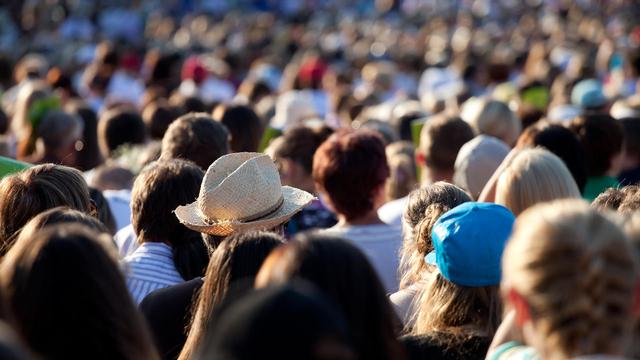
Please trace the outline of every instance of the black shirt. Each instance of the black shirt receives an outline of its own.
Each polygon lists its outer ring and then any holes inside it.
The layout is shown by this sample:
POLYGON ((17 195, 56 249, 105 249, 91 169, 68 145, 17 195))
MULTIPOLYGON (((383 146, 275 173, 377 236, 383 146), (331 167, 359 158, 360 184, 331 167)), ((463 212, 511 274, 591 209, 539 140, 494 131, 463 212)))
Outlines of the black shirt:
POLYGON ((485 359, 486 354, 490 345, 491 339, 487 337, 477 336, 471 336, 463 337, 444 334, 438 334, 437 337, 431 334, 416 336, 406 336, 401 338, 401 342, 405 345, 407 353, 408 360, 436 359, 453 360, 472 360, 476 359, 480 360, 485 359))

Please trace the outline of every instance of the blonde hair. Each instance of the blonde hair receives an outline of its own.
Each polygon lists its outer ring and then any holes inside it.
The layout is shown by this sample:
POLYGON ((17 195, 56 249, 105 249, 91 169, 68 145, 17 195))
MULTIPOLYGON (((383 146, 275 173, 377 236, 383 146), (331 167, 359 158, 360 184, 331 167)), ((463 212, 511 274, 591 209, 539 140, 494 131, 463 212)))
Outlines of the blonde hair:
POLYGON ((535 149, 526 149, 514 157, 512 162, 500 176, 496 188, 496 203, 503 205, 511 210, 516 216, 529 207, 541 202, 565 198, 580 198, 580 192, 575 181, 563 161, 552 153, 541 148, 535 149))
POLYGON ((512 237, 508 243, 503 258, 503 289, 512 288, 525 299, 529 307, 536 334, 544 341, 546 359, 564 359, 593 354, 621 354, 629 339, 634 321, 631 313, 638 276, 638 265, 627 237, 616 220, 589 207, 586 202, 575 200, 564 200, 537 206, 525 212, 517 219, 512 237))
POLYGON ((15 113, 11 122, 11 130, 18 139, 18 143, 17 158, 22 159, 31 154, 35 148, 35 141, 34 136, 37 129, 34 129, 29 118, 29 113, 33 104, 38 100, 44 99, 51 95, 51 91, 47 84, 41 81, 35 81, 21 88, 17 95, 15 113))
POLYGON ((488 100, 472 98, 463 107, 463 119, 468 122, 477 134, 483 134, 495 137, 501 140, 510 146, 515 144, 522 130, 522 124, 513 111, 505 103, 494 100, 488 100))
POLYGON ((470 196, 462 189, 454 185, 444 182, 437 182, 429 186, 414 191, 409 194, 407 205, 403 214, 404 230, 405 230, 400 263, 401 274, 400 289, 403 289, 423 279, 427 268, 424 258, 433 248, 431 237, 431 231, 435 223, 444 213, 465 202, 471 201, 470 196))
POLYGON ((387 200, 392 200, 401 198, 406 196, 417 187, 417 179, 414 146, 409 142, 403 141, 393 143, 387 146, 385 150, 390 171, 390 175, 385 185, 385 193, 387 200))

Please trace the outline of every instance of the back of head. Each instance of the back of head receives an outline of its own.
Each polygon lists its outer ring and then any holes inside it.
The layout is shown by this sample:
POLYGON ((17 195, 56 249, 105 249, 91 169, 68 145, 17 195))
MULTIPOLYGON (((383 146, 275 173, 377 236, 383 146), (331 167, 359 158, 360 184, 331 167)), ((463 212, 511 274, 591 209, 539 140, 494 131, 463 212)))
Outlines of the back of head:
POLYGON ((109 231, 106 227, 100 220, 85 213, 66 207, 61 206, 50 209, 39 214, 30 220, 23 228, 20 232, 16 242, 27 241, 28 238, 32 237, 39 231, 45 227, 60 224, 79 224, 99 234, 109 234, 109 231))
POLYGON ((267 259, 256 280, 256 287, 275 284, 285 284, 295 278, 299 278, 311 282, 328 295, 342 310, 354 337, 355 346, 361 358, 393 358, 398 352, 395 328, 395 315, 386 296, 385 291, 375 271, 363 253, 355 247, 342 239, 310 233, 298 236, 284 246, 274 251, 267 259))
POLYGON ((371 130, 360 130, 339 132, 329 137, 317 150, 313 159, 313 177, 319 190, 327 194, 335 211, 344 216, 349 220, 362 216, 374 209, 376 200, 380 195, 389 173, 384 144, 380 136, 371 130))
POLYGON ((216 327, 209 333, 205 343, 194 359, 223 359, 246 360, 260 358, 294 360, 292 359, 342 360, 355 358, 348 345, 348 330, 341 315, 324 296, 308 285, 287 286, 256 290, 237 299, 223 310, 216 323, 216 327))
POLYGON ((412 143, 408 141, 399 141, 387 145, 385 149, 387 159, 390 170, 390 176, 385 186, 385 192, 387 200, 392 200, 402 198, 406 196, 417 187, 417 178, 415 158, 415 149, 412 143))
POLYGON ((511 149, 505 143, 496 138, 484 135, 481 135, 476 137, 462 146, 459 151, 455 161, 455 171, 453 176, 453 180, 455 184, 469 191, 473 198, 478 198, 486 184, 507 155, 511 149))
POLYGON ((401 255, 401 266, 402 276, 400 288, 404 288, 424 278, 426 270, 426 265, 423 258, 434 249, 431 238, 431 231, 438 218, 448 211, 461 204, 472 200, 464 190, 454 185, 443 182, 437 182, 431 185, 415 190, 409 194, 408 202, 403 215, 404 229, 405 233, 401 255))
POLYGON ((515 290, 528 304, 538 341, 543 341, 549 359, 564 359, 597 354, 619 355, 626 346, 633 323, 632 309, 638 276, 638 264, 627 238, 614 220, 591 209, 583 201, 565 200, 537 206, 523 213, 516 223, 514 232, 507 246, 503 260, 504 275, 503 288, 515 290))
POLYGON ((418 156, 422 156, 426 167, 437 171, 453 173, 455 161, 459 151, 462 146, 473 138, 474 134, 472 128, 460 118, 452 118, 441 115, 437 115, 428 119, 420 134, 420 143, 418 149, 418 156))
POLYGON ((510 146, 514 145, 522 129, 522 125, 514 112, 509 109, 508 105, 502 102, 494 100, 474 100, 479 103, 474 105, 474 111, 463 111, 463 119, 467 121, 478 134, 483 134, 495 137, 501 140, 510 146), (467 112, 468 116, 464 116, 467 112))
POLYGON ((206 113, 191 113, 180 117, 171 124, 167 130, 162 141, 162 153, 161 158, 166 159, 183 159, 192 161, 205 171, 216 160, 223 155, 227 154, 230 148, 229 141, 229 132, 224 125, 215 121, 206 113))
POLYGON ((587 179, 587 173, 585 159, 585 152, 584 148, 577 137, 572 131, 561 125, 541 122, 528 128, 518 141, 518 147, 522 148, 539 146, 545 148, 559 157, 565 164, 571 173, 580 191, 584 189, 587 179), (524 136, 525 132, 531 134, 531 136, 524 136))
POLYGON ((78 140, 82 139, 83 126, 82 121, 77 116, 60 111, 50 111, 42 120, 37 130, 37 137, 41 139, 47 149, 54 150, 70 148, 78 140))
POLYGON ((571 174, 564 163, 557 156, 546 150, 539 148, 537 149, 526 149, 514 157, 512 162, 499 178, 496 188, 496 203, 506 206, 516 215, 537 203, 566 198, 580 198, 580 192, 571 174))
POLYGON ((142 114, 143 120, 148 130, 151 139, 157 140, 161 140, 169 126, 176 118, 178 114, 177 110, 164 101, 156 101, 146 106, 142 114))
POLYGON ((4 254, 12 245, 16 233, 34 216, 46 210, 59 206, 66 206, 86 213, 90 213, 90 200, 88 188, 80 172, 74 169, 62 166, 49 164, 35 166, 20 173, 6 177, 0 183, 0 235, 0 253, 4 254))
POLYGON ((203 272, 207 260, 206 251, 199 233, 189 229, 180 223, 173 213, 174 209, 180 205, 192 202, 197 198, 204 174, 202 170, 194 164, 183 160, 174 159, 152 163, 144 168, 135 180, 131 196, 132 224, 139 242, 164 242, 170 244, 173 249, 174 261, 179 272, 186 279, 191 279, 203 272))
POLYGON ((621 124, 610 116, 606 114, 593 113, 581 116, 572 121, 569 127, 577 136, 584 148, 587 167, 587 176, 594 177, 606 175, 611 169, 613 164, 612 161, 615 156, 621 152, 624 138, 623 129, 621 124))
POLYGON ((331 135, 332 131, 329 127, 324 126, 318 127, 313 127, 302 125, 298 125, 285 130, 281 138, 273 148, 273 154, 276 159, 281 158, 289 159, 301 165, 310 176, 312 172, 313 157, 318 147, 331 135))
POLYGON ((111 240, 108 236, 100 235, 80 225, 49 226, 30 237, 23 237, 8 254, 0 267, 0 282, 8 297, 11 310, 15 317, 17 330, 34 351, 46 358, 64 358, 125 359, 156 358, 150 339, 129 295, 122 275, 116 261, 115 249, 109 247, 111 240))
POLYGON ((98 133, 97 129, 98 125, 97 115, 89 106, 78 102, 73 102, 64 107, 67 111, 79 117, 82 123, 83 134, 82 137, 82 147, 78 152, 76 161, 78 168, 82 171, 93 169, 102 163, 103 159, 98 142, 98 133))
POLYGON ((230 146, 232 152, 253 152, 257 151, 262 136, 263 126, 261 121, 256 114, 250 107, 243 105, 220 105, 213 113, 213 118, 217 121, 221 122, 229 131, 231 135, 230 146))
POLYGON ((272 250, 284 242, 283 238, 273 233, 258 231, 250 231, 229 236, 216 248, 211 257, 205 277, 205 281, 197 301, 188 338, 180 355, 180 359, 190 359, 200 346, 209 329, 215 308, 222 303, 231 286, 240 281, 250 282, 252 284, 262 264, 272 250))
POLYGON ((110 157, 113 153, 119 147, 126 144, 134 145, 139 144, 143 144, 146 140, 146 129, 141 116, 137 113, 129 110, 114 109, 106 112, 100 118, 98 129, 99 144, 102 152, 105 157, 110 157))

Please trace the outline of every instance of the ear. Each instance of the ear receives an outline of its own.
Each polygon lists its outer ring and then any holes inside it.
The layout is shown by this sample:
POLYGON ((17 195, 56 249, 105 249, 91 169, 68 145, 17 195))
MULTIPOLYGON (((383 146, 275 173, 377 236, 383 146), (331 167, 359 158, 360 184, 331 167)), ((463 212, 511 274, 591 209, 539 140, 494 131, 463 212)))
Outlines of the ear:
POLYGON ((515 311, 515 322, 519 327, 523 327, 525 323, 531 320, 531 316, 529 306, 525 299, 514 289, 512 288, 508 290, 507 297, 512 306, 515 311))

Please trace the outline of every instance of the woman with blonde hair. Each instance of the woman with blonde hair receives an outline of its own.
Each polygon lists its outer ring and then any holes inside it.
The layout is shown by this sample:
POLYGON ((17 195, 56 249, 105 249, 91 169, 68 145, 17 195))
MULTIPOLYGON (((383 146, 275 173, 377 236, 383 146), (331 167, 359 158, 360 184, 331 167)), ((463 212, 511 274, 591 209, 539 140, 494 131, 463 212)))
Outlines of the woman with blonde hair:
POLYGON ((462 109, 461 116, 474 130, 478 134, 483 134, 495 137, 501 140, 511 147, 514 146, 522 130, 522 124, 514 112, 510 109, 508 105, 500 101, 472 98, 464 103, 462 109))
POLYGON ((490 354, 489 359, 541 358, 554 360, 597 356, 601 358, 615 359, 623 356, 630 342, 637 309, 638 279, 638 263, 629 240, 615 219, 588 206, 585 202, 574 200, 564 200, 537 206, 523 213, 516 222, 513 234, 506 248, 502 262, 504 275, 501 286, 503 297, 513 311, 501 325, 500 333, 518 334, 526 346, 514 341, 508 342, 514 335, 504 337, 497 335, 494 341, 495 350, 490 354))
POLYGON ((410 326, 409 322, 414 316, 414 299, 423 287, 426 280, 432 269, 424 262, 424 257, 433 250, 431 231, 438 218, 446 212, 463 203, 471 201, 470 196, 462 189, 454 185, 444 182, 437 182, 429 186, 414 191, 409 194, 407 207, 405 209, 403 217, 404 238, 401 250, 400 271, 401 271, 400 290, 389 297, 405 326, 410 326))
POLYGON ((517 216, 527 208, 539 203, 565 198, 580 198, 580 192, 575 181, 563 161, 552 153, 540 148, 535 149, 525 149, 512 156, 507 158, 508 164, 500 174, 496 184, 495 197, 495 202, 507 207, 517 216))

